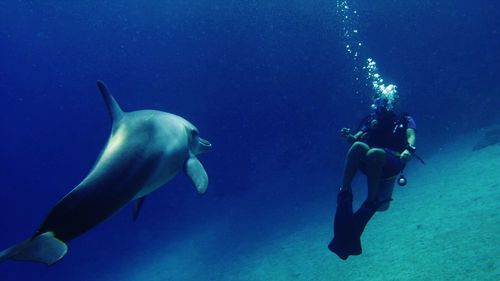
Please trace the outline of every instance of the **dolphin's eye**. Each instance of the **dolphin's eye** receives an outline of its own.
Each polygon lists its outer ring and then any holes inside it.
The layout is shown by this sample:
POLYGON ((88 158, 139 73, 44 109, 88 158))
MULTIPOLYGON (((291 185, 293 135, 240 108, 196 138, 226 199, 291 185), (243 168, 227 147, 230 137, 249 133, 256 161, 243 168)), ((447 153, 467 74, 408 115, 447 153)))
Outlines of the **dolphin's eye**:
POLYGON ((196 130, 192 130, 191 132, 191 136, 194 137, 195 137, 199 134, 198 133, 196 130))

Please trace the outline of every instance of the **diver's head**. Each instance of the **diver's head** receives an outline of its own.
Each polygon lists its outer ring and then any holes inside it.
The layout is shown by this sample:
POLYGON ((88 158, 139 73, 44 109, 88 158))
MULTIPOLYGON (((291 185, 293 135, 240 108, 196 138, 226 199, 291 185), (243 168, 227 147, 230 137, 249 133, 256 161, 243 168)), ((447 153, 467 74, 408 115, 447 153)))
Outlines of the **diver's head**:
POLYGON ((372 109, 374 113, 378 116, 383 116, 390 112, 391 112, 395 109, 394 108, 391 104, 390 105, 387 99, 382 97, 378 97, 380 98, 376 98, 371 106, 372 109))
POLYGON ((388 111, 388 100, 382 97, 377 97, 379 98, 376 98, 371 106, 371 107, 377 114, 382 113, 384 113, 388 111))

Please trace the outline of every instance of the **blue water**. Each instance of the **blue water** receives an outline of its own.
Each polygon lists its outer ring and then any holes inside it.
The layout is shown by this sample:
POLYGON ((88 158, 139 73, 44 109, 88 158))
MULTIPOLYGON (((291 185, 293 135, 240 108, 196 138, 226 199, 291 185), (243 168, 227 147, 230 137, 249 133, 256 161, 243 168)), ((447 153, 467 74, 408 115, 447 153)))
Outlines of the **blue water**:
MULTIPOLYGON (((269 214, 288 214, 284 210, 302 205, 315 198, 329 196, 333 199, 338 185, 346 146, 338 136, 339 129, 345 126, 354 127, 369 110, 371 88, 355 77, 352 58, 346 54, 335 1, 207 1, 0 1, 0 119, 1 143, 0 249, 30 237, 52 206, 87 174, 110 133, 110 121, 95 84, 96 79, 104 80, 125 111, 149 108, 175 113, 191 121, 214 146, 213 151, 200 157, 210 177, 209 192, 199 197, 186 176, 180 175, 147 199, 138 223, 131 223, 130 207, 69 244, 69 253, 60 263, 49 269, 41 265, 11 262, 0 264, 0 280, 98 280, 101 272, 119 271, 122 265, 138 255, 146 255, 159 240, 171 245, 193 227, 219 220, 232 220, 233 229, 219 244, 206 249, 206 259, 232 256, 231 248, 243 240, 250 250, 275 232, 272 224, 260 225, 258 232, 252 223, 269 214), (312 183, 322 183, 323 188, 310 190, 312 183)), ((499 121, 500 5, 495 1, 410 1, 378 0, 353 2, 359 15, 357 30, 365 48, 362 56, 376 59, 385 78, 398 85, 402 109, 411 112, 417 121, 419 150, 430 154, 440 141, 452 139, 454 134, 484 127, 499 121)))

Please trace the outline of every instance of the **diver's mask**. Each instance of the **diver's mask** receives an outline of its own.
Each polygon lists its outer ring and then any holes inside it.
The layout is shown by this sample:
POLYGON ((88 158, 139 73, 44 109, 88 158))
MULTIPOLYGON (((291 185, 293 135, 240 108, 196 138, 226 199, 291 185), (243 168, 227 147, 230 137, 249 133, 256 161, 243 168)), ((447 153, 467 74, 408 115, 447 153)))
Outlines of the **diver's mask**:
POLYGON ((375 112, 378 115, 383 115, 388 112, 388 101, 387 99, 382 97, 379 97, 375 99, 373 105, 372 103, 371 107, 375 112))
POLYGON ((388 109, 384 106, 378 106, 375 110, 376 115, 379 116, 385 115, 388 111, 388 109))

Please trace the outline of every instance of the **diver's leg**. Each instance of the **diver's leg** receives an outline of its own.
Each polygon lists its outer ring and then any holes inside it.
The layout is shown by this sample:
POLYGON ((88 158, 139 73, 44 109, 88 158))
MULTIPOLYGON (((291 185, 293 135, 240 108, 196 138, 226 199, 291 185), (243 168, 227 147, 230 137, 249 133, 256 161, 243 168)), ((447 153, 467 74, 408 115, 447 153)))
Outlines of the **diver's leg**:
POLYGON ((346 157, 344 168, 343 180, 342 184, 341 189, 347 191, 351 191, 351 185, 354 178, 361 162, 364 161, 368 151, 370 149, 368 145, 362 142, 355 142, 350 148, 346 157))
POLYGON ((378 189, 377 202, 384 202, 377 210, 378 212, 382 212, 388 210, 390 206, 390 201, 392 197, 393 192, 396 181, 397 176, 393 176, 393 177, 386 178, 381 180, 379 184, 378 189))
POLYGON ((378 188, 381 180, 383 168, 387 161, 387 157, 386 152, 382 149, 375 148, 369 150, 366 155, 365 161, 366 165, 366 172, 368 183, 368 191, 367 202, 376 202, 378 194, 378 188))
POLYGON ((357 236, 352 223, 353 214, 352 205, 353 196, 351 190, 351 184, 361 162, 364 158, 369 148, 365 143, 359 142, 355 142, 350 148, 346 158, 344 170, 344 176, 342 186, 337 198, 337 205, 334 222, 334 237, 327 247, 345 261, 350 255, 357 255, 361 254, 361 246, 359 238, 357 236))
POLYGON ((385 151, 377 148, 378 149, 370 149, 367 154, 365 159, 366 169, 365 173, 366 173, 368 180, 368 195, 366 200, 358 210, 353 215, 351 226, 353 231, 353 245, 360 245, 358 249, 361 249, 361 236, 368 222, 372 218, 376 211, 382 204, 387 203, 391 199, 380 202, 377 201, 379 184, 382 176, 382 170, 387 160, 387 156, 385 151))

